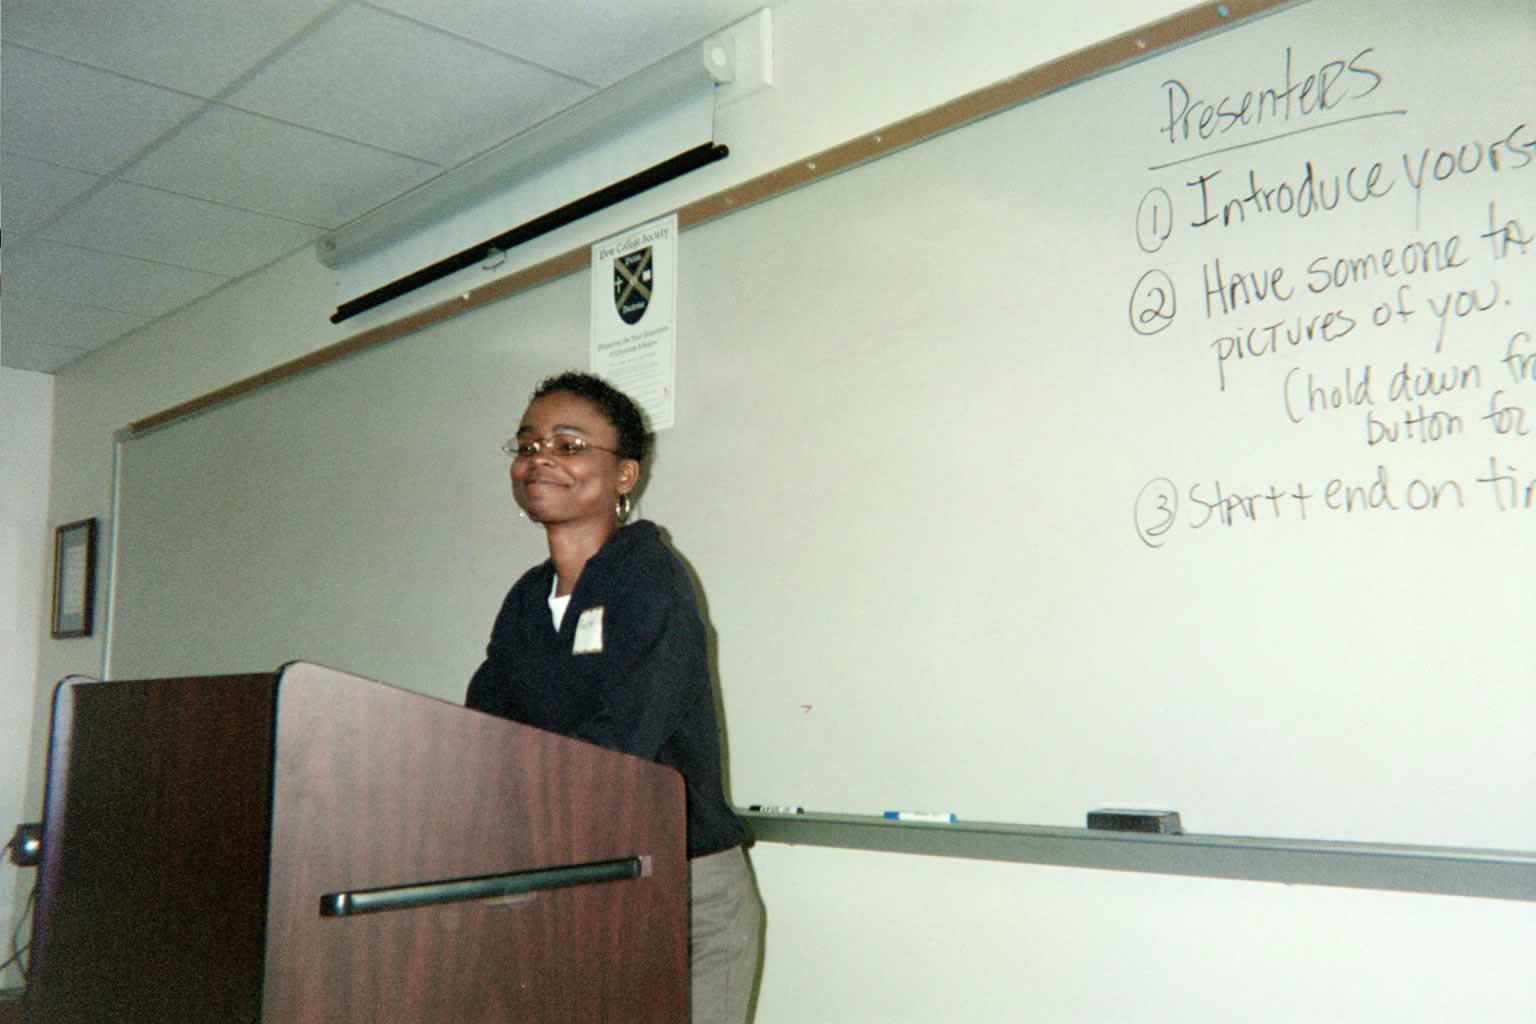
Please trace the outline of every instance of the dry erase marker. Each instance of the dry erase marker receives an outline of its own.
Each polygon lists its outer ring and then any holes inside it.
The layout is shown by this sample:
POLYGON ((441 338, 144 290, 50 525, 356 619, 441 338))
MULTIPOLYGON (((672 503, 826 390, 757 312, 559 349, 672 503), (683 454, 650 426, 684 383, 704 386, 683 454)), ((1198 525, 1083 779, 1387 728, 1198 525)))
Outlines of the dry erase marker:
POLYGON ((934 812, 890 810, 883 812, 884 819, 906 822, 948 823, 955 823, 958 817, 952 812, 934 812))
POLYGON ((786 805, 761 804, 757 805, 750 805, 748 810, 755 812, 781 814, 801 814, 805 813, 803 807, 794 805, 786 805))

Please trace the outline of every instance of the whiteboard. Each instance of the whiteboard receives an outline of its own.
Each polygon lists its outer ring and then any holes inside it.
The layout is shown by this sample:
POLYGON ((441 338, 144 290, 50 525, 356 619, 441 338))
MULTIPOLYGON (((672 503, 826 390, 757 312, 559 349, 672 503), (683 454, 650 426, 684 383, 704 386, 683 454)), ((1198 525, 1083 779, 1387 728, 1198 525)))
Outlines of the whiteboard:
MULTIPOLYGON (((690 231, 681 237, 677 427, 662 434, 638 511, 662 524, 697 575, 717 644, 732 798, 859 814, 897 807, 955 811, 965 819, 1077 826, 1094 807, 1137 803, 1179 809, 1189 831, 1536 850, 1532 568, 1536 561, 1536 131, 1528 100, 1536 16, 1527 0, 1482 0, 1457 6, 1316 1, 1091 81, 690 231)), ((298 656, 459 700, 506 586, 545 554, 541 535, 515 516, 499 451, 539 376, 586 363, 589 283, 581 273, 124 444, 110 670, 114 677, 255 670, 298 656)))

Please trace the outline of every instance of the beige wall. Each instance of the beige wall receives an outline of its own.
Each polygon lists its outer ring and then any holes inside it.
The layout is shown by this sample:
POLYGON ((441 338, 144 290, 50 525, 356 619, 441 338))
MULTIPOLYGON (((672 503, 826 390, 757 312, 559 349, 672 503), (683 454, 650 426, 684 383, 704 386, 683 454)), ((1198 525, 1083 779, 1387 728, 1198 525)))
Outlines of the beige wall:
MULTIPOLYGON (((1120 0, 1053 19, 1007 0, 949 6, 910 0, 901 3, 789 4, 774 11, 776 85, 719 112, 715 140, 730 146, 731 158, 529 244, 504 269, 508 272, 577 246, 1084 46, 1176 12, 1183 6, 1170 0, 1120 0)), ((61 371, 57 376, 50 517, 59 522, 96 515, 106 528, 110 515, 114 433, 127 424, 320 348, 386 319, 385 309, 339 328, 327 321, 338 301, 330 273, 307 249, 61 371)), ((71 672, 100 673, 104 630, 88 641, 41 642, 37 715, 42 719, 50 682, 71 672)), ((40 802, 40 746, 34 745, 30 807, 40 802)))
MULTIPOLYGON (((49 453, 51 442, 54 382, 51 376, 0 367, 0 581, 0 678, 0 835, 7 841, 23 817, 26 789, 39 638, 46 634, 51 534, 48 515, 49 453)), ((13 886, 9 862, 0 865, 0 922, 11 922, 23 906, 34 872, 21 871, 13 886)), ((20 982, 13 968, 0 976, 0 987, 20 982)), ((7 923, 0 959, 8 958, 11 927, 7 923)))

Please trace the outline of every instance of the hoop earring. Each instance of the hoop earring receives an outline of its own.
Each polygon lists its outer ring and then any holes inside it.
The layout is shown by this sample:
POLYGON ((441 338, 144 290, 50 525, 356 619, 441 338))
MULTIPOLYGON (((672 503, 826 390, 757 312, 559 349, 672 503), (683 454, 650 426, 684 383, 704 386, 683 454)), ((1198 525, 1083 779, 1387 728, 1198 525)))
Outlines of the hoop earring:
POLYGON ((625 523, 631 513, 632 507, 630 496, 626 493, 622 493, 617 496, 615 506, 616 516, 619 523, 621 524, 625 523))

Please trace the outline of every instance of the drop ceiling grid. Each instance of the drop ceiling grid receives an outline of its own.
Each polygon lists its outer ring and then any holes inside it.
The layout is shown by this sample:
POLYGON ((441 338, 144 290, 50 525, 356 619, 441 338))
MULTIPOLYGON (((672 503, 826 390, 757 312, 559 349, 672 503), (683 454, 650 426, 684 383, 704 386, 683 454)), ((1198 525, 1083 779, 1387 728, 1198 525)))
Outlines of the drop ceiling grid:
POLYGON ((761 0, 591 0, 575 6, 560 0, 391 0, 3 0, 0 61, 0 166, 4 195, 4 365, 52 372, 77 357, 155 321, 312 243, 319 236, 761 7, 761 0))

